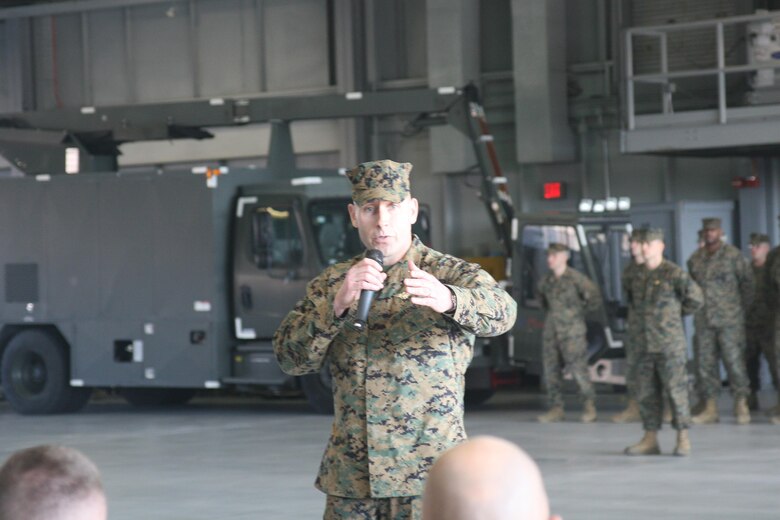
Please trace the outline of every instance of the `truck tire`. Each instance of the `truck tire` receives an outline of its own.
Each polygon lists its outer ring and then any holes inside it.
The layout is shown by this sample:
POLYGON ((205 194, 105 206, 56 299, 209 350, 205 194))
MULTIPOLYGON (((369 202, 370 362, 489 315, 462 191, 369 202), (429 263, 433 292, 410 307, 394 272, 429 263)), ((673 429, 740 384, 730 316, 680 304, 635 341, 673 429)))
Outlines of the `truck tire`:
POLYGON ((301 376, 301 386, 312 409, 321 414, 334 414, 334 404, 329 364, 325 364, 322 368, 319 373, 309 374, 301 376))
POLYGON ((179 406, 186 404, 194 397, 196 390, 187 388, 122 388, 120 393, 125 400, 132 405, 138 407, 156 407, 179 406))
POLYGON ((54 334, 39 329, 28 329, 17 333, 9 342, 2 356, 2 384, 5 397, 15 411, 25 415, 44 414, 69 413, 79 411, 89 400, 91 388, 70 387, 70 372, 67 345, 54 334))

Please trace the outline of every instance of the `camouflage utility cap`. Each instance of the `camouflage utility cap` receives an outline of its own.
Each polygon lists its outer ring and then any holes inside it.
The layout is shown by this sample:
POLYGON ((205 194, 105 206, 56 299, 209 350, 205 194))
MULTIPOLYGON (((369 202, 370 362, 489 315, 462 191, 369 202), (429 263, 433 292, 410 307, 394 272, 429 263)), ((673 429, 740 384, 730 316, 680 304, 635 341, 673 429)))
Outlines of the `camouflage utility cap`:
POLYGON ((768 235, 759 233, 751 233, 750 238, 750 245, 759 245, 763 243, 769 244, 770 240, 768 235))
POLYGON ((348 171, 346 175, 352 184, 352 199, 356 204, 361 205, 369 201, 378 200, 399 203, 410 196, 410 188, 409 175, 412 169, 412 163, 398 163, 391 160, 381 160, 363 163, 348 171))
POLYGON ((568 252, 569 248, 564 244, 556 242, 553 242, 549 244, 547 248, 547 252, 550 253, 568 252))
POLYGON ((631 233, 630 240, 636 242, 642 242, 646 233, 647 229, 645 228, 634 228, 631 233))
POLYGON ((654 241, 652 240, 657 240, 664 241, 664 233, 663 229, 659 228, 651 228, 646 230, 643 241, 647 243, 654 241))
POLYGON ((702 221, 702 227, 704 230, 713 229, 721 229, 721 219, 717 218, 704 218, 702 221))

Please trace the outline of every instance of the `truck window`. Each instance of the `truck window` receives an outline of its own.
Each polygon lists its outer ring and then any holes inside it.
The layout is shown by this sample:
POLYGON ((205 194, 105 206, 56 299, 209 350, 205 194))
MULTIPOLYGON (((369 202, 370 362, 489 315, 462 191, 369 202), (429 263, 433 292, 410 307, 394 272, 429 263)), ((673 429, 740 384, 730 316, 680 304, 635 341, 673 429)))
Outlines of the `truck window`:
POLYGON ((631 258, 629 242, 630 236, 627 225, 591 225, 585 226, 585 233, 595 264, 598 279, 597 281, 604 295, 605 301, 624 305, 621 281, 621 275, 626 266, 631 262, 631 258))
POLYGON ((252 218, 251 234, 253 262, 260 269, 279 269, 288 270, 300 267, 303 257, 303 248, 300 234, 292 207, 286 206, 273 207, 267 206, 256 208, 252 218))
POLYGON ((318 200, 311 203, 309 207, 309 212, 313 233, 319 254, 323 265, 331 265, 348 259, 361 253, 364 249, 359 237, 357 229, 352 226, 347 208, 348 199, 331 199, 329 200, 318 200))
MULTIPOLYGON (((328 199, 313 201, 309 207, 309 212, 313 233, 321 260, 324 265, 330 265, 346 260, 362 253, 365 249, 359 237, 357 229, 353 227, 347 209, 348 199, 328 199)), ((417 222, 413 226, 412 232, 418 235, 423 243, 430 245, 430 220, 428 208, 421 204, 417 222)))
POLYGON ((538 292, 538 284, 541 279, 548 271, 546 249, 550 243, 555 242, 566 244, 570 249, 571 253, 569 261, 569 265, 581 272, 585 272, 582 257, 580 244, 577 238, 575 228, 571 226, 541 225, 525 225, 522 230, 521 257, 522 280, 521 287, 521 304, 527 307, 540 308, 541 302, 538 292))

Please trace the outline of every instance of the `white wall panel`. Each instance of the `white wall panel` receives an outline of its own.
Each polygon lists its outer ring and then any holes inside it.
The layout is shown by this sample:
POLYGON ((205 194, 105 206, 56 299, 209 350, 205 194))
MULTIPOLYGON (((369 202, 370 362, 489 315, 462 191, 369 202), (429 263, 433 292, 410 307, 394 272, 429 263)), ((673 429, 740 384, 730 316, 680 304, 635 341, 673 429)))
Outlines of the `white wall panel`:
POLYGON ((328 45, 326 1, 322 0, 264 0, 264 7, 265 61, 267 68, 267 90, 272 91, 280 91, 325 86, 329 85, 328 45))
POLYGON ((88 13, 88 48, 90 64, 90 72, 89 79, 91 83, 92 97, 88 104, 102 106, 128 103, 131 99, 130 82, 136 80, 130 77, 127 60, 125 22, 123 11, 119 10, 109 10, 88 13))
POLYGON ((256 55, 258 43, 245 47, 245 29, 251 34, 255 33, 255 16, 245 16, 241 0, 212 0, 197 2, 197 50, 200 66, 197 80, 200 86, 200 95, 206 97, 249 92, 246 87, 251 84, 254 92, 258 90, 257 71, 244 69, 250 60, 243 60, 245 52, 256 55), (249 83, 246 76, 252 77, 255 82, 249 83), (244 24, 244 19, 250 23, 244 24))
POLYGON ((174 4, 163 4, 146 7, 137 7, 130 10, 130 41, 133 58, 133 84, 137 102, 149 102, 165 100, 193 98, 195 94, 192 60, 193 54, 190 38, 190 24, 188 4, 178 2, 174 4))

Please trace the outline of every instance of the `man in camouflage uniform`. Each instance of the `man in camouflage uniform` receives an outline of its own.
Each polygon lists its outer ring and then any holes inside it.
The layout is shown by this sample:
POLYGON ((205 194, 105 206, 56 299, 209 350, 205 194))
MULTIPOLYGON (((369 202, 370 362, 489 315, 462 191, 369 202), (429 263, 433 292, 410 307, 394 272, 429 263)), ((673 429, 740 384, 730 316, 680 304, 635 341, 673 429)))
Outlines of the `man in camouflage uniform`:
POLYGON ((421 496, 429 468, 442 452, 466 438, 463 421, 464 374, 471 360, 475 336, 496 336, 509 330, 516 319, 516 302, 478 265, 427 248, 410 230, 418 213, 418 202, 410 195, 409 174, 413 165, 385 160, 360 164, 346 174, 352 183, 353 203, 348 206, 350 217, 365 247, 383 252, 384 267, 363 255, 329 267, 309 283, 305 296, 283 321, 272 340, 277 358, 284 372, 295 375, 317 372, 328 361, 333 382, 335 415, 330 439, 315 486, 328 495, 324 519, 419 519, 421 512, 421 496), (378 291, 364 328, 354 326, 357 304, 362 290, 378 291))
POLYGON ((775 390, 779 390, 777 360, 773 340, 773 318, 767 299, 766 283, 768 279, 766 271, 766 261, 770 248, 769 236, 763 234, 753 233, 750 237, 750 246, 753 274, 756 281, 756 290, 753 302, 746 312, 746 366, 750 382, 751 393, 749 399, 749 406, 751 410, 759 409, 757 393, 760 388, 760 361, 762 353, 766 359, 775 390))
POLYGON ((723 242, 720 218, 705 218, 703 222, 705 247, 698 250, 688 259, 688 269, 692 277, 702 288, 705 298, 704 306, 695 314, 695 324, 699 355, 697 374, 704 401, 704 409, 692 419, 695 424, 715 423, 719 420, 716 400, 720 390, 721 383, 718 370, 718 361, 721 357, 725 365, 735 402, 735 415, 738 424, 749 424, 750 414, 748 405, 749 385, 744 358, 745 344, 745 329, 744 312, 751 304, 754 294, 754 284, 753 275, 747 260, 737 248, 723 242))
POLYGON ((637 422, 640 418, 639 406, 637 399, 637 389, 638 383, 636 371, 637 365, 637 354, 641 347, 639 343, 642 338, 637 333, 641 326, 638 322, 639 316, 635 309, 636 296, 632 290, 633 285, 644 275, 645 270, 642 252, 642 246, 645 229, 634 229, 631 234, 630 245, 632 261, 623 271, 621 280, 623 290, 625 294, 628 308, 627 325, 627 337, 624 343, 624 348, 626 355, 626 382, 628 398, 628 404, 624 411, 612 417, 612 421, 618 423, 637 422))
POLYGON ((643 248, 646 272, 643 277, 634 284, 635 309, 639 317, 638 323, 641 329, 638 333, 644 339, 638 343, 641 347, 637 363, 637 373, 639 377, 638 396, 644 431, 644 436, 640 442, 625 449, 627 455, 650 455, 661 454, 656 434, 662 425, 662 398, 664 390, 670 396, 673 414, 672 425, 677 431, 677 440, 674 455, 687 456, 691 450, 688 434, 690 412, 688 396, 687 351, 682 315, 692 313, 701 306, 704 297, 700 288, 678 265, 663 259, 663 230, 651 229, 645 233, 643 248))
POLYGON ((545 414, 538 417, 539 422, 557 422, 563 420, 564 414, 562 387, 562 369, 564 364, 568 367, 579 388, 584 404, 581 421, 586 423, 596 421, 595 393, 589 377, 585 317, 587 312, 599 310, 601 299, 599 290, 587 277, 567 265, 570 250, 562 243, 550 243, 547 252, 547 259, 550 270, 539 283, 539 293, 542 299, 542 306, 546 312, 543 333, 542 357, 550 410, 545 414))

